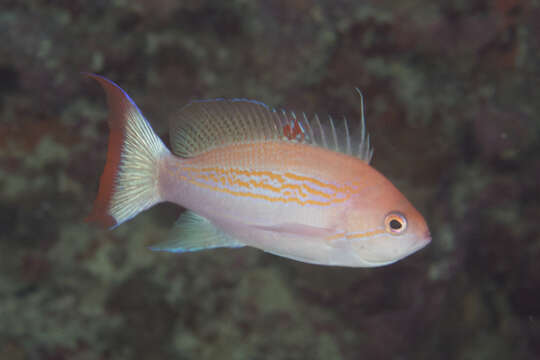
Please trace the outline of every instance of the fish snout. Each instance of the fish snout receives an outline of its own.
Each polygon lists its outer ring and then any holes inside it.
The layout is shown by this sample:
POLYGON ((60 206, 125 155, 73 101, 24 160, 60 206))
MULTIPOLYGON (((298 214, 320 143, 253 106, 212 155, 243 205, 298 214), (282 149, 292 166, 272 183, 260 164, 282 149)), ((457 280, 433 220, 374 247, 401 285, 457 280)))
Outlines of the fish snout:
POLYGON ((415 236, 413 241, 410 247, 410 253, 415 252, 423 248, 429 244, 431 242, 432 238, 430 233, 428 229, 425 229, 427 230, 415 236))
POLYGON ((430 229, 426 229, 425 233, 424 234, 424 238, 426 242, 427 243, 431 242, 432 239, 431 234, 429 230, 430 229))
POLYGON ((416 242, 418 247, 421 248, 428 245, 431 242, 432 238, 429 229, 426 229, 424 233, 420 236, 418 238, 416 242))

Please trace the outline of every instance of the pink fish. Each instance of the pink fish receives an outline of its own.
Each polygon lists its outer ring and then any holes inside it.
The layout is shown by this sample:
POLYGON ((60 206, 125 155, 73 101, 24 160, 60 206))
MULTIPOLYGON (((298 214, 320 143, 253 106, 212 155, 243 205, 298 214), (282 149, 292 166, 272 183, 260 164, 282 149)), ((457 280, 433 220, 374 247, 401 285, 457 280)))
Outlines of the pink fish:
POLYGON ((399 260, 427 245, 432 240, 424 218, 392 184, 369 164, 372 154, 365 128, 362 102, 362 132, 357 136, 350 135, 346 120, 343 125, 344 134, 339 136, 331 118, 326 131, 317 116, 310 122, 305 116, 297 117, 294 113, 278 112, 259 102, 242 99, 226 100, 222 99, 191 102, 179 111, 169 125, 172 153, 154 132, 136 105, 122 89, 108 79, 97 75, 86 74, 99 82, 106 92, 110 111, 108 122, 110 131, 107 159, 94 208, 88 220, 113 228, 160 202, 173 202, 187 209, 176 222, 167 240, 152 247, 153 250, 182 252, 213 248, 251 246, 278 255, 304 262, 325 265, 360 267, 382 266, 399 260))

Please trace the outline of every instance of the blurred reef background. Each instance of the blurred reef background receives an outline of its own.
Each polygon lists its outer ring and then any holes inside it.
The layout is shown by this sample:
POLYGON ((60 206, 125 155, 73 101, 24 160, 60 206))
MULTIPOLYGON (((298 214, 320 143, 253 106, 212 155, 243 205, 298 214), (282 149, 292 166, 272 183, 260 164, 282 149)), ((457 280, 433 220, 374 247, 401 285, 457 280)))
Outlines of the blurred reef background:
POLYGON ((540 347, 540 1, 536 0, 365 0, 214 1, 134 0, 0 0, 0 359, 277 359, 539 359, 540 347), (82 222, 91 209, 105 160, 108 134, 105 97, 98 85, 80 75, 81 70, 98 73, 114 80, 129 93, 161 136, 167 138, 167 118, 188 100, 218 97, 246 97, 293 110, 360 118, 360 104, 353 87, 359 86, 366 96, 368 125, 375 148, 374 166, 388 176, 426 217, 434 239, 427 248, 391 266, 375 269, 321 267, 287 260, 253 249, 217 250, 181 255, 153 253, 146 246, 163 239, 181 210, 174 205, 159 205, 113 231, 105 231, 82 222))

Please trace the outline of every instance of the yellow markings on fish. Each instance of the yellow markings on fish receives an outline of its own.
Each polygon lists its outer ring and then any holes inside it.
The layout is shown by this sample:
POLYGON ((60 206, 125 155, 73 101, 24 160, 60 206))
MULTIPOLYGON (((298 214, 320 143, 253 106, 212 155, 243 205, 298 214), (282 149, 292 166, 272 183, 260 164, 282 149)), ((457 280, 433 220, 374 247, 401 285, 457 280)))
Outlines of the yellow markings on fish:
MULTIPOLYGON (((189 182, 197 186, 204 188, 210 189, 215 191, 227 193, 231 195, 242 197, 251 197, 257 199, 265 200, 273 203, 278 202, 289 203, 294 202, 300 205, 315 205, 324 206, 331 205, 331 202, 326 202, 328 203, 312 200, 305 200, 303 201, 297 198, 292 197, 288 198, 280 197, 272 197, 262 194, 234 191, 225 188, 221 188, 214 186, 202 183, 197 183, 196 181, 190 180, 189 182)), ((341 199, 335 199, 332 203, 342 202, 346 200, 345 198, 341 199)))
POLYGON ((383 229, 379 229, 372 231, 368 232, 351 234, 347 234, 346 237, 348 239, 356 239, 366 237, 371 237, 380 234, 384 233, 386 231, 383 229))
POLYGON ((312 177, 303 176, 287 172, 283 174, 275 173, 270 171, 250 170, 231 168, 209 167, 182 167, 168 169, 169 175, 186 180, 195 186, 240 197, 248 197, 272 202, 291 203, 302 205, 326 206, 347 201, 353 195, 359 192, 360 186, 356 184, 337 184, 327 183, 312 177))
POLYGON ((376 230, 360 233, 350 233, 342 232, 326 237, 325 240, 330 241, 338 240, 341 239, 358 239, 368 237, 370 237, 384 233, 386 231, 383 229, 376 229, 376 230))
POLYGON ((327 187, 335 191, 339 191, 338 187, 332 184, 327 184, 320 181, 316 179, 304 176, 302 176, 290 173, 286 173, 285 176, 291 179, 299 181, 308 181, 313 183, 321 187, 327 187))
POLYGON ((340 233, 326 237, 325 240, 330 241, 336 240, 344 238, 346 238, 346 233, 342 232, 343 233, 340 233))

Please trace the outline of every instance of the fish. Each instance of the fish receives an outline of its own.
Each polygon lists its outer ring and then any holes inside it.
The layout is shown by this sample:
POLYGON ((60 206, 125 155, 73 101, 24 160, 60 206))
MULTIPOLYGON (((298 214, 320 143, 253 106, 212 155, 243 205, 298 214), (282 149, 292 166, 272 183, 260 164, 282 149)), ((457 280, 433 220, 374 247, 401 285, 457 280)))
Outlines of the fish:
POLYGON ((373 152, 365 125, 363 96, 359 90, 362 108, 361 131, 351 134, 346 118, 339 130, 331 116, 325 124, 316 114, 311 121, 306 115, 272 108, 259 101, 244 99, 216 99, 190 101, 171 117, 169 132, 171 149, 167 148, 129 95, 112 81, 99 75, 86 73, 87 77, 96 80, 105 91, 109 108, 108 123, 110 129, 105 167, 100 179, 97 197, 87 221, 112 229, 159 203, 171 202, 185 208, 164 240, 151 246, 150 250, 183 253, 206 249, 252 247, 283 257, 311 264, 350 267, 373 267, 391 264, 425 247, 432 239, 425 219, 396 187, 383 175, 370 165, 373 152))

